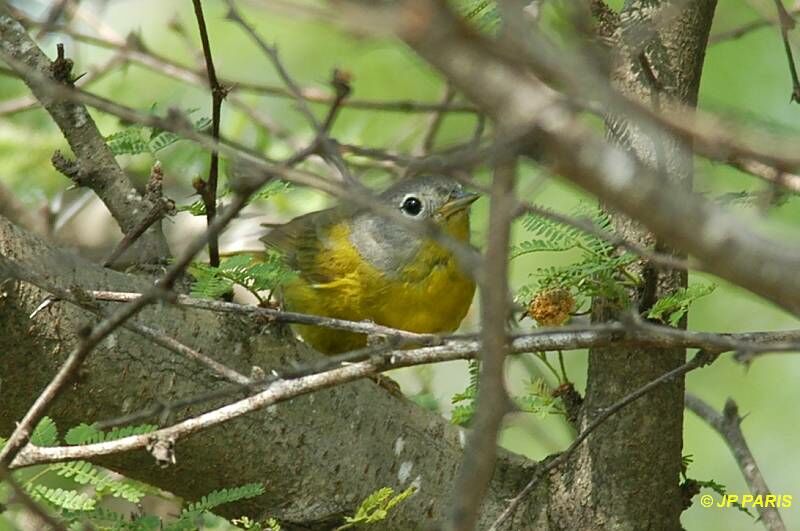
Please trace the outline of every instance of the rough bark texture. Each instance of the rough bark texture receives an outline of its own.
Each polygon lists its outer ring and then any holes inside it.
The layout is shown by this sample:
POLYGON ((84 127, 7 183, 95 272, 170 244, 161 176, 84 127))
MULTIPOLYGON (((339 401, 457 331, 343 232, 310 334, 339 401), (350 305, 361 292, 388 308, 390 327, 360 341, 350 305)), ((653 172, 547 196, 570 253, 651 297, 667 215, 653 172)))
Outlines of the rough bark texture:
MULTIPOLYGON (((98 463, 193 500, 214 489, 261 481, 267 487, 264 496, 225 507, 225 515, 275 516, 286 522, 285 528, 328 528, 341 514, 350 514, 362 499, 381 486, 403 489, 412 483, 419 485, 419 493, 400 506, 389 524, 392 529, 424 529, 445 514, 462 452, 458 431, 442 418, 390 394, 370 381, 361 381, 302 397, 227 423, 177 443, 177 465, 161 470, 147 453, 140 452, 103 459, 98 463)), ((161 348, 123 329, 90 355, 77 380, 54 405, 50 413, 62 431, 75 425, 135 411, 156 401, 188 396, 226 385, 202 367, 161 348)), ((8 435, 74 345, 77 330, 95 317, 60 301, 30 320, 30 314, 47 295, 24 283, 7 283, 0 304, 0 433, 8 435)), ((233 316, 161 305, 147 309, 137 318, 245 374, 255 365, 267 370, 318 355, 293 340, 285 329, 233 316)), ((58 250, 0 218, 0 255, 33 270, 62 287, 77 285, 90 289, 144 290, 151 281, 103 269, 63 251, 58 250)), ((486 500, 483 527, 525 483, 534 465, 509 455, 502 457, 486 500)), ((171 420, 184 418, 196 410, 179 411, 171 420)), ((543 507, 532 497, 531 507, 543 507)))
MULTIPOLYGON (((50 84, 71 86, 73 80, 61 78, 74 76, 70 67, 62 66, 63 71, 58 71, 58 62, 52 62, 36 44, 18 21, 3 13, 4 6, 0 5, 0 55, 13 61, 12 65, 62 132, 76 158, 75 162, 69 162, 73 172, 70 176, 77 185, 91 188, 108 208, 124 234, 131 232, 154 207, 153 201, 143 196, 135 189, 125 173, 119 165, 85 106, 55 97, 50 84)), ((157 221, 143 233, 126 256, 140 263, 162 262, 170 254, 161 227, 161 222, 157 221)))
MULTIPOLYGON (((654 391, 632 404, 602 425, 575 456, 570 466, 562 476, 553 478, 554 487, 550 510, 558 529, 600 528, 626 530, 642 529, 679 530, 682 508, 679 482, 681 466, 684 382, 683 378, 654 391), (581 511, 575 511, 561 495, 568 493, 584 501, 581 511)), ((669 105, 671 101, 695 106, 708 34, 716 0, 657 2, 629 2, 622 13, 615 83, 620 90, 655 106, 669 105), (663 16, 653 20, 656 11, 663 16)), ((685 361, 684 349, 595 349, 590 352, 587 385, 582 421, 584 425, 605 407, 685 361)), ((610 116, 609 123, 610 136, 669 179, 689 188, 692 181, 692 154, 688 148, 629 123, 610 116)), ((639 268, 645 284, 632 296, 634 304, 644 311, 660 297, 686 284, 686 273, 678 271, 660 272, 643 263, 639 268)), ((653 235, 622 215, 615 214, 616 229, 627 239, 668 251, 657 243, 653 235)), ((595 308, 595 319, 604 321, 613 313, 599 303, 595 308)))

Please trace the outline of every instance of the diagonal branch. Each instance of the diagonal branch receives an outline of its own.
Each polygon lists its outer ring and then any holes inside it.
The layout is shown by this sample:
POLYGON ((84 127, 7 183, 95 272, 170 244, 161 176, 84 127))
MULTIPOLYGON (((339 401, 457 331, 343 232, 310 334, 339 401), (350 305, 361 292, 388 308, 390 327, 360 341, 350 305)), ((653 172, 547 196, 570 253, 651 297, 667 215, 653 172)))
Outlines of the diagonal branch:
MULTIPOLYGON (((18 22, 5 13, 4 8, 0 7, 0 58, 7 62, 25 82, 59 127, 76 157, 75 183, 91 188, 106 205, 124 233, 128 233, 140 224, 142 218, 156 206, 138 193, 115 159, 86 108, 78 103, 55 98, 47 85, 53 82, 72 87, 71 61, 63 57, 63 48, 59 49, 59 58, 53 63, 49 59, 18 22)), ((138 262, 154 262, 162 260, 170 254, 159 223, 155 223, 140 239, 138 262)))
POLYGON ((511 500, 505 511, 501 514, 493 524, 489 531, 497 531, 508 518, 512 516, 521 502, 531 493, 538 483, 548 472, 565 463, 570 456, 588 437, 595 430, 610 418, 630 404, 657 388, 695 369, 706 366, 715 360, 716 356, 701 349, 691 360, 653 380, 625 396, 605 409, 590 422, 564 451, 545 465, 539 467, 532 478, 521 492, 511 500))
MULTIPOLYGON (((685 406, 712 427, 724 440, 730 449, 749 487, 751 493, 756 496, 766 496, 771 493, 761 472, 752 454, 741 430, 741 422, 743 418, 739 416, 737 404, 731 399, 727 400, 721 414, 715 410, 707 403, 695 395, 687 394, 685 398, 685 406)), ((756 505, 762 522, 768 531, 786 531, 785 526, 777 508, 768 504, 762 505, 756 505)))

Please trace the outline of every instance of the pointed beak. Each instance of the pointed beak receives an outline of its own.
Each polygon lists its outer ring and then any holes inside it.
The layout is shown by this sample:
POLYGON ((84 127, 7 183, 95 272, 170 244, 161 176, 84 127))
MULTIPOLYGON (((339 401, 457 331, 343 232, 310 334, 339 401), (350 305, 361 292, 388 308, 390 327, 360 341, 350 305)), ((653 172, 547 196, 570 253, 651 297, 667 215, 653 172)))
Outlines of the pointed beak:
POLYGON ((467 208, 481 196, 473 192, 463 191, 452 195, 448 201, 439 209, 438 214, 446 218, 467 208))

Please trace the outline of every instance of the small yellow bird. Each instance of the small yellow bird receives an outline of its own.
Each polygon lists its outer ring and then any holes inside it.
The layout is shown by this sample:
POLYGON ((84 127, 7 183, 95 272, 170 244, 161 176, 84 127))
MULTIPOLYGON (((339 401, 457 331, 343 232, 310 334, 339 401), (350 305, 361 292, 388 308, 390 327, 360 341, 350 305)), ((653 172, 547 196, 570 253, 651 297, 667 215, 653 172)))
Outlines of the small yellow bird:
MULTIPOLYGON (((468 311, 475 289, 474 281, 460 269, 452 252, 409 227, 395 223, 367 209, 343 205, 304 215, 274 229, 261 239, 267 246, 280 251, 297 276, 282 287, 280 294, 285 310, 357 321, 368 320, 378 324, 419 333, 449 332, 456 329, 468 311)), ((378 197, 384 204, 396 208, 411 220, 433 220, 448 236, 469 243, 469 207, 479 196, 466 190, 455 180, 439 176, 420 176, 398 182, 378 197)), ((297 325, 296 330, 306 342, 321 353, 336 354, 366 346, 366 335, 308 325, 297 325)))

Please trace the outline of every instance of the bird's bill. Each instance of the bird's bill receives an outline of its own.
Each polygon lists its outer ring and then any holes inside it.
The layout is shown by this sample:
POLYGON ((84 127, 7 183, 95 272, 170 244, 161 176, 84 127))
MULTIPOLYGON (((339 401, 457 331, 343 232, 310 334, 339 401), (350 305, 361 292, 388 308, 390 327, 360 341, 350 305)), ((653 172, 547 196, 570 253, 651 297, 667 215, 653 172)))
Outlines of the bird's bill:
POLYGON ((471 192, 463 192, 453 197, 442 206, 437 213, 445 218, 450 217, 450 216, 467 208, 481 196, 479 194, 471 192))

